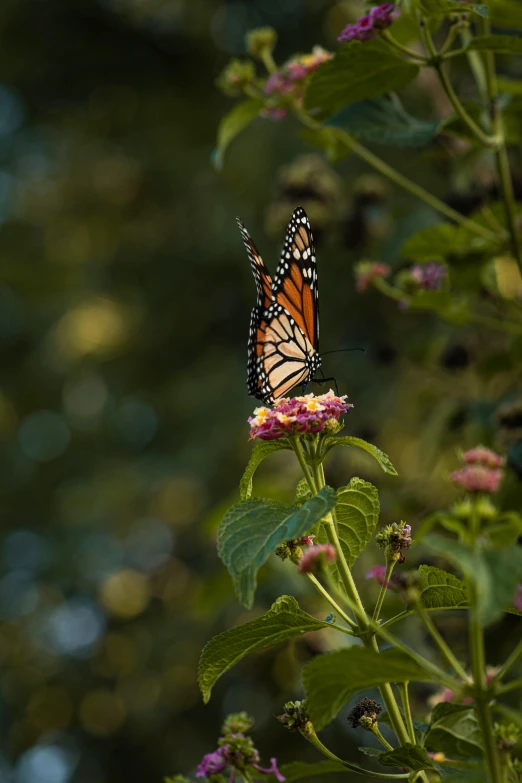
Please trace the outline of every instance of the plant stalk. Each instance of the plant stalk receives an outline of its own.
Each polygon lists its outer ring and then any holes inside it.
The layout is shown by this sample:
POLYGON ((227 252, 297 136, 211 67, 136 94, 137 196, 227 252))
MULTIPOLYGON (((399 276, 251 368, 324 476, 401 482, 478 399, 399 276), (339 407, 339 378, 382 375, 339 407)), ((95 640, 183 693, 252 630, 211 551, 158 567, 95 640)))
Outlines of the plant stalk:
POLYGON ((301 734, 324 755, 331 760, 339 764, 349 770, 358 774, 383 779, 407 779, 410 773, 396 774, 390 774, 382 773, 366 770, 358 766, 342 760, 327 748, 319 739, 315 731, 301 731, 301 734))
POLYGON ((446 662, 464 682, 471 683, 471 679, 446 642, 439 632, 431 618, 419 602, 416 608, 417 612, 425 627, 431 636, 443 658, 446 662))
POLYGON ((380 592, 378 598, 374 611, 372 618, 374 622, 378 621, 388 586, 395 564, 395 561, 391 561, 393 562, 387 563, 385 575, 383 584, 381 586, 380 592))
POLYGON ((412 717, 409 696, 409 682, 407 681, 397 683, 402 703, 407 726, 410 737, 410 741, 414 744, 416 744, 416 737, 412 717))

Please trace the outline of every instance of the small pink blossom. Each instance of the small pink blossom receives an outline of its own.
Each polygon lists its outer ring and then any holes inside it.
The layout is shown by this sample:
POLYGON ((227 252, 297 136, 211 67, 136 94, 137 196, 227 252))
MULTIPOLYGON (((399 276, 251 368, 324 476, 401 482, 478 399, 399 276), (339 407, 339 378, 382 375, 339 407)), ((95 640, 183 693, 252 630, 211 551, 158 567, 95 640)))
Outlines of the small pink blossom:
POLYGON ((209 777, 213 775, 221 774, 225 770, 228 765, 227 761, 223 757, 223 749, 221 748, 214 752, 205 755, 198 766, 196 774, 196 777, 209 777))
POLYGON ((331 389, 328 393, 317 396, 310 394, 304 396, 277 400, 273 408, 261 407, 254 409, 254 416, 249 418, 251 440, 256 437, 264 440, 272 440, 293 435, 321 432, 325 427, 330 427, 338 421, 353 405, 346 402, 346 394, 338 398, 331 389))
POLYGON ((298 542, 302 545, 313 546, 314 544, 314 540, 316 536, 312 534, 312 535, 305 536, 301 537, 300 541, 298 542))
POLYGON ((517 611, 522 612, 522 584, 518 584, 517 591, 515 596, 513 600, 513 606, 517 611))
POLYGON ((389 275, 390 271, 390 267, 388 265, 378 262, 361 262, 355 267, 356 285, 357 292, 361 293, 367 290, 370 285, 378 278, 383 278, 389 275))
POLYGON ((463 455, 463 460, 468 464, 476 464, 491 468, 501 468, 505 463, 505 458, 489 449, 481 445, 467 451, 463 455))
POLYGON ((443 280, 447 275, 447 270, 444 265, 430 262, 423 264, 416 264, 411 267, 410 272, 413 279, 419 288, 425 290, 438 290, 443 280))
POLYGON ((387 583, 385 578, 386 574, 386 566, 382 565, 375 565, 366 572, 365 579, 376 579, 378 583, 382 586, 388 586, 389 582, 387 583))
POLYGON ((454 484, 463 488, 468 492, 480 492, 492 493, 498 491, 501 482, 503 477, 503 471, 499 469, 492 469, 476 464, 469 464, 459 470, 452 473, 451 478, 454 484))
POLYGON ((307 550, 303 555, 299 563, 299 571, 302 573, 313 573, 320 569, 325 562, 333 563, 336 559, 336 552, 334 547, 330 544, 323 544, 314 546, 307 550))
POLYGON ((384 3, 371 9, 368 15, 363 16, 354 24, 350 24, 345 27, 338 38, 338 42, 349 42, 355 40, 363 42, 369 40, 374 37, 378 31, 385 29, 391 25, 399 15, 399 11, 393 3, 384 3))

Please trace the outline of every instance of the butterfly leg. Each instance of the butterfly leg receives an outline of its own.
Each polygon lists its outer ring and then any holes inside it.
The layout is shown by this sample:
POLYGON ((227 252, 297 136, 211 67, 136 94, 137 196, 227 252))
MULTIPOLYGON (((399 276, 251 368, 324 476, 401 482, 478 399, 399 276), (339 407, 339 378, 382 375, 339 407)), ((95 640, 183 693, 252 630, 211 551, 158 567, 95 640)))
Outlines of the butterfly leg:
POLYGON ((339 397, 339 391, 337 381, 335 377, 324 377, 323 373, 323 378, 319 379, 314 378, 309 382, 316 382, 320 384, 322 386, 325 382, 329 381, 333 381, 335 388, 337 397, 338 395, 339 397))

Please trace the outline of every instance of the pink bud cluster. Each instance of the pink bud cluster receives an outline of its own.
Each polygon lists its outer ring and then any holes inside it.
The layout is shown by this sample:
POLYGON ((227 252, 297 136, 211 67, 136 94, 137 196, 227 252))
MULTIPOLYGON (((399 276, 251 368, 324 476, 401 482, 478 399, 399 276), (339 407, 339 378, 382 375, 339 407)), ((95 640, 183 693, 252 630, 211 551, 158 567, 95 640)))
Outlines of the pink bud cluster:
POLYGON ((390 272, 390 268, 388 265, 378 262, 361 262, 355 267, 356 287, 357 292, 361 293, 367 290, 370 285, 377 279, 387 277, 390 272))
POLYGON ((336 562, 336 552, 334 547, 330 544, 311 546, 303 555, 299 563, 299 571, 302 573, 314 573, 321 569, 324 564, 336 562))
POLYGON ((254 410, 254 416, 249 418, 251 440, 256 437, 262 440, 272 440, 298 434, 316 433, 335 424, 353 405, 345 402, 346 394, 338 398, 331 389, 327 394, 317 396, 310 394, 304 396, 291 398, 283 398, 277 401, 274 408, 261 407, 254 410))
POLYGON ((410 272, 413 279, 419 288, 425 290, 438 290, 447 274, 447 270, 445 266, 440 264, 430 262, 423 264, 416 264, 411 267, 410 272))
POLYGON ((479 492, 492 493, 498 491, 503 475, 503 466, 506 460, 501 456, 483 446, 479 446, 464 453, 463 458, 465 466, 459 470, 452 473, 451 478, 454 484, 463 488, 468 492, 479 492))
POLYGON ((372 8, 368 14, 362 17, 354 24, 350 24, 346 26, 338 38, 338 42, 362 41, 366 41, 374 37, 378 31, 385 29, 391 25, 399 15, 399 11, 392 2, 388 2, 372 8))

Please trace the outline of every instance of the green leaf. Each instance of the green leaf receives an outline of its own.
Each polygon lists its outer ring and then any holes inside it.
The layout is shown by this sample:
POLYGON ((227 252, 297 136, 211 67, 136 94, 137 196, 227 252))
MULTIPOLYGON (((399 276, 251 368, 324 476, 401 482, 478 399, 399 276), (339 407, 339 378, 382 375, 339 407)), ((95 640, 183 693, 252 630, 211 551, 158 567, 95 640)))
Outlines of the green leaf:
POLYGON ((384 472, 393 475, 399 475, 386 454, 374 445, 356 437, 351 436, 337 437, 334 436, 327 439, 325 445, 325 452, 328 453, 333 447, 338 446, 358 447, 364 450, 373 456, 377 461, 384 472))
MULTIPOLYGON (((342 772, 346 773, 346 768, 335 762, 328 760, 313 763, 300 762, 298 761, 280 766, 280 771, 285 778, 287 783, 305 778, 312 777, 332 772, 342 772)), ((268 780, 272 783, 276 780, 272 775, 268 780)))
POLYGON ((440 317, 453 324, 466 324, 469 316, 469 310, 468 303, 466 299, 449 291, 427 291, 421 290, 414 294, 409 301, 409 309, 412 310, 430 311, 438 313, 440 317))
POLYGON ((488 19, 488 7, 484 4, 477 4, 458 2, 451 0, 416 0, 417 4, 425 16, 450 16, 467 12, 474 13, 488 19))
POLYGON ((287 440, 284 438, 270 441, 258 441, 254 446, 251 456, 239 485, 241 500, 245 500, 251 497, 253 489, 253 477, 257 469, 263 460, 271 454, 283 450, 289 450, 290 446, 287 440))
POLYGON ((232 577, 236 593, 242 604, 248 608, 252 608, 258 571, 278 545, 286 540, 297 538, 308 532, 319 522, 322 517, 336 505, 337 496, 334 490, 325 486, 318 494, 306 502, 301 508, 270 500, 255 498, 244 500, 233 506, 226 512, 218 531, 218 553, 232 577))
POLYGON ((350 155, 351 151, 347 145, 343 142, 335 128, 329 127, 322 127, 315 129, 305 129, 300 132, 301 138, 307 143, 324 151, 328 160, 332 163, 340 162, 350 155))
POLYGON ((449 762, 447 763, 434 763, 435 768, 440 775, 442 783, 484 783, 486 776, 486 772, 484 768, 464 769, 457 768, 449 762))
POLYGON ((478 611, 481 622, 486 625, 498 619, 508 606, 510 608, 518 584, 522 581, 522 547, 518 546, 476 552, 460 542, 433 535, 425 538, 424 543, 431 551, 444 557, 462 571, 475 585, 477 595, 478 611))
POLYGON ((425 565, 421 565, 418 572, 420 577, 419 587, 420 593, 420 600, 423 606, 427 609, 446 609, 458 607, 464 607, 468 606, 465 584, 455 576, 441 569, 431 566, 425 565))
POLYGON ((212 688, 219 677, 252 652, 278 644, 287 639, 300 636, 308 632, 330 627, 329 623, 318 620, 301 610, 295 598, 288 596, 279 597, 266 614, 247 623, 223 632, 207 643, 202 652, 199 665, 198 680, 205 703, 209 701, 212 688))
POLYGON ((431 141, 437 134, 441 125, 439 121, 431 122, 417 119, 408 114, 396 95, 386 95, 379 98, 358 102, 344 108, 328 121, 327 125, 331 125, 341 128, 354 136, 369 142, 375 142, 402 147, 417 147, 425 145, 431 141))
POLYGON ((433 711, 428 732, 425 741, 427 748, 444 753, 448 758, 455 759, 478 758, 483 755, 483 737, 474 711, 472 706, 455 704, 448 702, 443 702, 436 705, 433 711))
POLYGON ((382 753, 382 749, 375 747, 359 746, 358 750, 368 756, 375 757, 379 757, 382 753))
POLYGON ((294 504, 299 507, 300 507, 309 499, 314 496, 307 482, 306 478, 302 478, 297 484, 295 497, 294 504))
POLYGON ((522 37, 502 35, 487 35, 474 38, 467 49, 472 50, 477 50, 481 51, 488 50, 496 52, 507 53, 522 54, 522 37))
POLYGON ((453 256, 467 255, 474 252, 482 252, 494 245, 493 241, 471 233, 463 227, 451 225, 447 223, 441 223, 423 229, 405 241, 401 249, 401 253, 405 258, 415 261, 441 260, 453 256))
POLYGON ((434 766, 426 751, 420 746, 407 743, 402 746, 391 751, 383 753, 379 756, 379 761, 382 765, 400 767, 405 767, 412 771, 420 771, 426 769, 434 769, 434 766))
POLYGON ((316 729, 320 730, 334 718, 346 702, 355 694, 383 684, 387 682, 404 681, 433 681, 433 675, 427 672, 406 654, 394 649, 389 649, 380 654, 359 646, 338 650, 320 655, 306 665, 303 671, 303 680, 308 700, 307 704, 311 719, 316 729))
POLYGON ((240 132, 245 129, 258 114, 261 109, 264 105, 264 100, 255 98, 243 101, 237 105, 221 119, 218 127, 217 136, 217 144, 214 154, 214 163, 218 169, 222 168, 224 156, 225 152, 229 145, 240 132))
POLYGON ((332 114, 348 104, 377 97, 393 91, 402 89, 417 76, 419 70, 418 66, 406 63, 404 59, 395 55, 386 44, 379 40, 373 40, 362 43, 354 42, 342 46, 334 58, 322 64, 312 75, 304 99, 305 109, 319 109, 332 114))
POLYGON ((490 16, 492 24, 496 27, 501 27, 509 29, 522 29, 522 6, 519 0, 491 0, 490 5, 490 16))
MULTIPOLYGON (((337 491, 337 499, 336 513, 339 537, 342 549, 349 566, 351 567, 360 553, 364 550, 371 539, 379 517, 379 501, 377 489, 370 483, 354 477, 347 486, 337 491)), ((318 543, 327 543, 326 532, 322 529, 318 531, 318 543)), ((337 573, 337 567, 333 564, 332 571, 337 573)))

